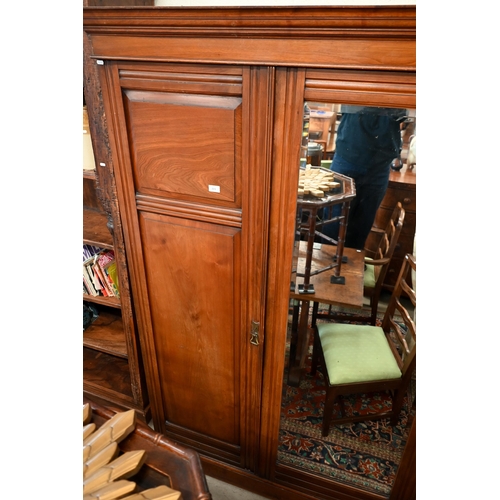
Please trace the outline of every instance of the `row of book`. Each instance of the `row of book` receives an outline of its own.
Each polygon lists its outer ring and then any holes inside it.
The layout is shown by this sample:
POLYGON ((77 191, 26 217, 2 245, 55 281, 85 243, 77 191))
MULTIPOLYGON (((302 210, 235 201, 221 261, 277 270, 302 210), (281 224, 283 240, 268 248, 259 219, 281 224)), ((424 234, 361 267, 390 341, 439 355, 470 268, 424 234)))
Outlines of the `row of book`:
POLYGON ((83 245, 83 293, 91 296, 120 297, 118 277, 115 256, 113 250, 99 248, 91 245, 83 245))

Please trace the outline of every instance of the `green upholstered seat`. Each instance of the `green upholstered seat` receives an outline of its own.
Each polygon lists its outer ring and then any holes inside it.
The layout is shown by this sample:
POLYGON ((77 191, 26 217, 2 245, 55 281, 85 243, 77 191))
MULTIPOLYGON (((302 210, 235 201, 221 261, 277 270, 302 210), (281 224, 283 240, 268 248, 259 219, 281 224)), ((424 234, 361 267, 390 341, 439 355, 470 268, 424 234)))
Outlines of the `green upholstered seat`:
POLYGON ((377 326, 333 323, 317 324, 317 329, 321 343, 329 379, 331 385, 344 384, 401 378, 402 374, 395 359, 382 328, 377 326))
MULTIPOLYGON (((376 279, 375 270, 376 266, 372 265, 369 264, 365 262, 364 279, 364 287, 371 288, 375 288, 376 283, 376 279)), ((368 258, 367 258, 364 260, 373 260, 368 258)))

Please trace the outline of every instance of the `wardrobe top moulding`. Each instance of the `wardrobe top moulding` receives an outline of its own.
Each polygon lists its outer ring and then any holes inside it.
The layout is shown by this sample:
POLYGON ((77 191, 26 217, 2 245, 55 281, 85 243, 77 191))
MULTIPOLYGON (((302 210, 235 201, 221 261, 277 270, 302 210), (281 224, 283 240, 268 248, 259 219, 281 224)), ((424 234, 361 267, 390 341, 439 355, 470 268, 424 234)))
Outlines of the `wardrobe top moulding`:
POLYGON ((267 65, 321 68, 391 70, 396 71, 416 71, 416 16, 414 6, 382 7, 360 7, 299 7, 183 8, 165 7, 143 8, 84 8, 84 31, 92 36, 93 57, 101 59, 267 65))

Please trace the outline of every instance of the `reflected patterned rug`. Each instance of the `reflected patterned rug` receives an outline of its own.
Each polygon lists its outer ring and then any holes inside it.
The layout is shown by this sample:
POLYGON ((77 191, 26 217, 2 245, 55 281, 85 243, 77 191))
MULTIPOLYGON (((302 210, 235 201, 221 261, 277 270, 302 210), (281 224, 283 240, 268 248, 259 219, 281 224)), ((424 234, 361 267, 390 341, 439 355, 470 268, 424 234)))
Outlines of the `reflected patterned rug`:
MULTIPOLYGON (((388 419, 332 426, 328 437, 322 438, 321 429, 325 390, 323 375, 318 371, 313 378, 309 373, 312 351, 311 343, 305 373, 298 388, 286 385, 287 375, 285 372, 282 400, 280 435, 277 461, 303 471, 316 474, 330 480, 370 492, 388 496, 390 492, 409 432, 408 418, 416 412, 410 402, 414 400, 416 384, 414 380, 405 400, 398 424, 392 428, 388 419)), ((383 408, 390 408, 391 402, 389 395, 384 393, 372 393, 344 399, 346 413, 367 414, 379 411, 383 408)))

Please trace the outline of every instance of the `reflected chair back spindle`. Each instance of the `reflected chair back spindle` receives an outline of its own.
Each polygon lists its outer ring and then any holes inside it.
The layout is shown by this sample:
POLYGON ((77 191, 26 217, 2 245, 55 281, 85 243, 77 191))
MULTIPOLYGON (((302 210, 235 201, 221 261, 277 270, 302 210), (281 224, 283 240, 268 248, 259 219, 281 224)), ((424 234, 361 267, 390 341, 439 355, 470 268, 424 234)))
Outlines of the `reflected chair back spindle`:
MULTIPOLYGON (((375 249, 365 248, 365 264, 363 294, 370 299, 370 316, 363 314, 352 314, 350 318, 357 321, 368 322, 374 325, 376 324, 379 301, 383 285, 390 263, 398 242, 404 222, 405 216, 405 211, 400 202, 398 202, 385 228, 381 229, 374 226, 371 230, 373 237, 372 241, 377 241, 375 249)), ((342 320, 345 318, 337 312, 331 305, 326 312, 319 312, 319 308, 315 307, 313 311, 312 327, 314 327, 317 319, 325 319, 342 320)))
MULTIPOLYGON (((371 311, 370 320, 372 325, 375 325, 377 317, 378 305, 382 288, 390 263, 398 242, 404 222, 405 216, 405 211, 400 202, 398 202, 384 231, 373 226, 372 233, 379 233, 380 237, 378 245, 371 257, 365 257, 364 294, 370 298, 370 305, 371 311)), ((370 254, 369 250, 365 248, 366 255, 370 254)))

